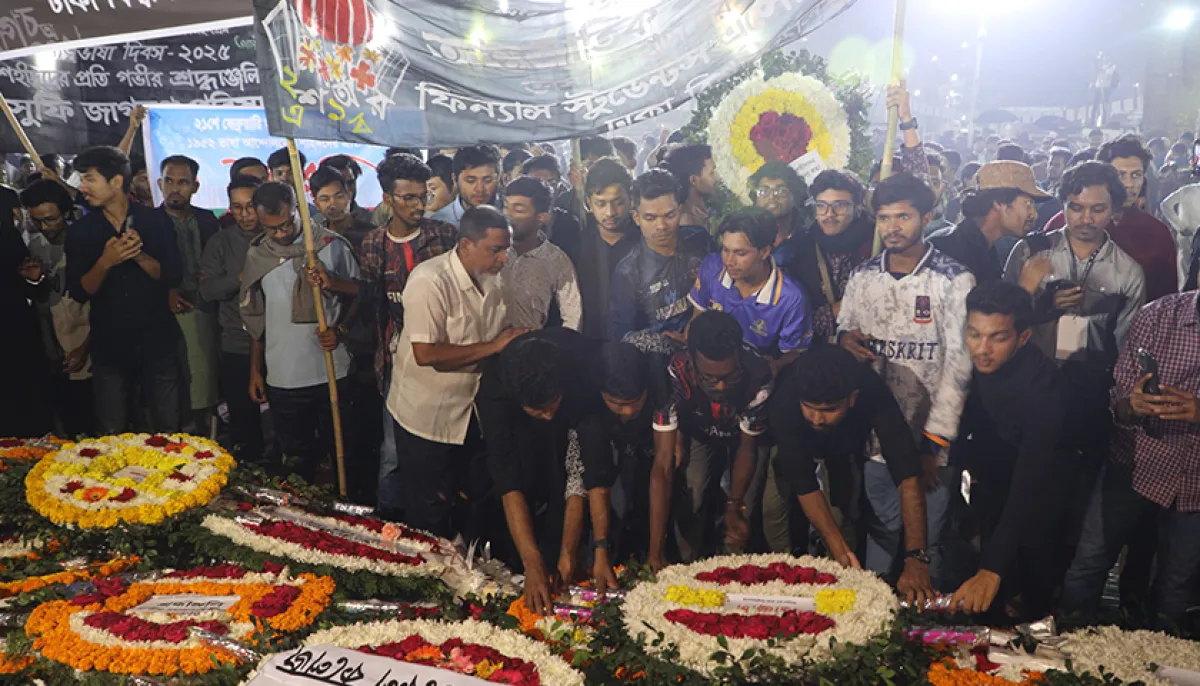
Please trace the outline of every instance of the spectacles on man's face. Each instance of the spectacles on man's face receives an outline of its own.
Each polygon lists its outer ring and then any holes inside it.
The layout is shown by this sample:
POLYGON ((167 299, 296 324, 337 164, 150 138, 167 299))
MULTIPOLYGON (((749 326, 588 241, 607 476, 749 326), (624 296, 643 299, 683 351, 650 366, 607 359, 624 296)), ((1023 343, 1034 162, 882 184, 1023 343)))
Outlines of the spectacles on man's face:
POLYGON ((58 215, 39 218, 31 215, 31 219, 36 223, 43 226, 57 224, 62 220, 62 215, 58 215))
POLYGON ((847 201, 837 201, 833 203, 819 201, 814 203, 815 210, 818 215, 832 213, 836 215, 843 215, 850 211, 854 204, 847 201))
POLYGON ((743 376, 743 371, 740 366, 735 371, 723 376, 715 376, 706 374, 701 371, 698 364, 694 364, 695 371, 697 379, 704 388, 709 389, 714 389, 723 384, 727 387, 735 386, 741 383, 743 376))
POLYGON ((414 208, 426 205, 433 201, 434 194, 428 192, 424 194, 406 194, 397 196, 395 193, 389 193, 393 198, 397 198, 403 203, 405 207, 414 208))
POLYGON ((296 225, 296 218, 294 214, 285 222, 281 224, 273 226, 262 223, 263 230, 269 233, 276 234, 285 233, 289 235, 293 233, 296 225))
POLYGON ((775 187, 760 187, 757 192, 759 197, 764 198, 786 199, 790 194, 790 190, 785 186, 779 186, 775 187))

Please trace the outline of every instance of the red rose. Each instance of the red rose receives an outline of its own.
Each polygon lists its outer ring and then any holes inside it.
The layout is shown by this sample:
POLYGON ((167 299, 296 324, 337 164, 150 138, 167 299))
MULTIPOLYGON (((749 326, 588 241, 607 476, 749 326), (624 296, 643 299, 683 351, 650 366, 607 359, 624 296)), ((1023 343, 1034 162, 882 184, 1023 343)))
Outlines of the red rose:
POLYGON ((66 484, 60 491, 62 493, 71 493, 82 488, 83 486, 82 482, 76 481, 71 481, 66 484))
POLYGON ((0 448, 12 448, 19 447, 23 445, 23 440, 17 439, 2 439, 0 442, 0 448))
POLYGON ((100 454, 98 450, 93 448, 84 448, 79 451, 79 455, 89 458, 94 458, 100 454))
POLYGON ((751 129, 750 138, 757 152, 767 161, 778 161, 789 163, 808 153, 808 146, 813 136, 811 128, 805 120, 789 113, 766 112, 761 114, 758 123, 751 129))
POLYGON ((145 445, 152 447, 165 447, 169 442, 168 438, 158 435, 154 435, 145 439, 145 445))
POLYGON ((112 497, 111 500, 117 502, 127 502, 136 497, 136 493, 133 489, 125 488, 117 495, 112 497))
POLYGON ((173 480, 181 482, 187 482, 192 480, 193 478, 180 472, 174 472, 166 478, 173 480))
POLYGON ((208 459, 214 457, 214 454, 210 451, 201 451, 194 454, 195 459, 208 459))
POLYGON ((278 574, 284 570, 284 565, 279 564, 267 561, 263 563, 263 571, 267 573, 274 574, 278 574))

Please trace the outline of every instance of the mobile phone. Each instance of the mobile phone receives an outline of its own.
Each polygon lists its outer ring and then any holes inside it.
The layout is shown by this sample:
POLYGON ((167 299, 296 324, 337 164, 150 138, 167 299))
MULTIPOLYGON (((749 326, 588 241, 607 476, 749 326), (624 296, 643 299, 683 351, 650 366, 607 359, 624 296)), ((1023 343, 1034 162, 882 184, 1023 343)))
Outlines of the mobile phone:
POLYGON ((1200 177, 1200 140, 1194 141, 1192 161, 1192 175, 1200 177))
POLYGON ((1147 380, 1143 388, 1144 392, 1151 395, 1162 395, 1159 380, 1159 372, 1157 362, 1153 354, 1144 348, 1139 348, 1138 353, 1138 362, 1142 376, 1150 374, 1151 378, 1147 380))

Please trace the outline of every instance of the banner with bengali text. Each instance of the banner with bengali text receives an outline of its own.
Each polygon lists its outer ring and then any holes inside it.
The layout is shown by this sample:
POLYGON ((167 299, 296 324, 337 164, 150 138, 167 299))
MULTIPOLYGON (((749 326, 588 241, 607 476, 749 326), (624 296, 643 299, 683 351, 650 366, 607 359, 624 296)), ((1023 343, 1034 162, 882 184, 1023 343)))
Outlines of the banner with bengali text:
MULTIPOLYGON (((142 42, 64 50, 0 62, 0 89, 39 153, 76 153, 92 145, 117 145, 127 129, 130 111, 138 104, 169 103, 213 105, 263 106, 252 27, 245 27, 142 42)), ((22 148, 7 122, 0 119, 0 152, 19 152, 22 148)))
MULTIPOLYGON (((169 155, 180 154, 196 159, 200 166, 199 190, 192 200, 194 205, 211 209, 219 209, 228 207, 227 187, 231 164, 240 157, 249 156, 266 161, 270 153, 286 145, 285 140, 269 135, 264 111, 260 108, 210 106, 160 105, 151 106, 142 132, 150 177, 156 204, 163 200, 157 186, 160 162, 169 155)), ((305 176, 310 176, 322 160, 333 155, 346 154, 356 159, 364 172, 357 184, 357 203, 364 207, 375 207, 382 196, 374 169, 383 159, 385 148, 348 142, 299 140, 298 146, 307 159, 305 176)))
POLYGON ((0 60, 29 55, 47 48, 62 50, 138 40, 145 40, 201 31, 247 26, 252 22, 249 0, 6 0, 0 10, 0 60))
POLYGON ((446 147, 485 141, 497 143, 558 139, 614 131, 676 109, 709 85, 728 76, 764 52, 791 43, 853 4, 855 0, 611 0, 607 1, 511 0, 501 3, 462 3, 439 0, 253 0, 265 105, 273 134, 303 138, 350 140, 397 146, 446 147))

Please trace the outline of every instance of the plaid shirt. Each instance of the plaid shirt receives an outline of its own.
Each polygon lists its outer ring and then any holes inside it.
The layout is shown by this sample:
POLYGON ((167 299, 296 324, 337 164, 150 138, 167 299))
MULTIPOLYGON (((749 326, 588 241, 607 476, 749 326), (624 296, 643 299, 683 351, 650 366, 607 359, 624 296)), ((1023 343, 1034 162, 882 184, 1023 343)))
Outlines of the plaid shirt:
MULTIPOLYGON (((1130 426, 1117 423, 1110 457, 1114 465, 1131 471, 1133 488, 1140 495, 1164 508, 1174 505, 1181 512, 1200 512, 1200 426, 1180 421, 1166 421, 1155 418, 1145 418, 1130 426)), ((1137 362, 1138 348, 1145 348, 1153 354, 1158 362, 1160 382, 1194 394, 1200 394, 1200 329, 1197 310, 1197 291, 1168 295, 1146 306, 1136 315, 1117 363, 1112 398, 1114 404, 1129 396, 1141 375, 1137 362)))
POLYGON ((422 220, 418 235, 409 242, 397 242, 388 236, 386 226, 374 229, 362 241, 359 279, 361 304, 375 314, 376 332, 375 366, 380 393, 391 376, 392 356, 392 342, 398 339, 403 323, 403 311, 401 296, 412 270, 418 264, 453 249, 456 243, 456 229, 452 225, 427 218, 422 220))

